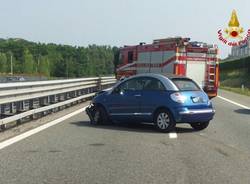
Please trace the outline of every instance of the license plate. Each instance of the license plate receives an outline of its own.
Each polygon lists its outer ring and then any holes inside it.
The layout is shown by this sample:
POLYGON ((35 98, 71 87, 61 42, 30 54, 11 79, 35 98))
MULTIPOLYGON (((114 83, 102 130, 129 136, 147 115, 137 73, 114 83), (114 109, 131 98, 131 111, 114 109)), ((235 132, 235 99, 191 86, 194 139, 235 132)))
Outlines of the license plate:
POLYGON ((196 103, 203 103, 204 102, 202 97, 191 97, 193 102, 196 103))

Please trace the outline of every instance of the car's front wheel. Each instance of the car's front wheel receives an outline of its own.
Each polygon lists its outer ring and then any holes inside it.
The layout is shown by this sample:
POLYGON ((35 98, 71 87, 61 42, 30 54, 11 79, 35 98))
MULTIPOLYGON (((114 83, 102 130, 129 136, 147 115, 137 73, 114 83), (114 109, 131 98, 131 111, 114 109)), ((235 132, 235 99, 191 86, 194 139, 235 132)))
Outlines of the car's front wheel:
POLYGON ((92 119, 91 124, 95 124, 94 125, 106 123, 108 121, 108 117, 105 109, 103 109, 105 108, 101 106, 97 106, 96 108, 95 106, 95 109, 93 113, 93 121, 92 119))
POLYGON ((200 130, 202 130, 208 127, 209 123, 209 122, 210 121, 206 122, 192 123, 190 124, 192 128, 199 131, 200 130))
POLYGON ((162 109, 157 111, 154 118, 154 122, 156 129, 162 132, 168 132, 172 131, 175 127, 176 124, 171 114, 168 110, 164 109, 162 109))

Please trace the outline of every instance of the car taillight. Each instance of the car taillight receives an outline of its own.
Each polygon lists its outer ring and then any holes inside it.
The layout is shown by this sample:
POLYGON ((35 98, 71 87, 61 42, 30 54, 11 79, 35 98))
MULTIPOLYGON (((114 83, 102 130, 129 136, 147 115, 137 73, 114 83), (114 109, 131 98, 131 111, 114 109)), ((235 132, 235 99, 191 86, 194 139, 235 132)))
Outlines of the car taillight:
POLYGON ((178 92, 171 94, 170 96, 172 100, 178 103, 185 103, 186 99, 187 99, 186 96, 185 96, 178 92))

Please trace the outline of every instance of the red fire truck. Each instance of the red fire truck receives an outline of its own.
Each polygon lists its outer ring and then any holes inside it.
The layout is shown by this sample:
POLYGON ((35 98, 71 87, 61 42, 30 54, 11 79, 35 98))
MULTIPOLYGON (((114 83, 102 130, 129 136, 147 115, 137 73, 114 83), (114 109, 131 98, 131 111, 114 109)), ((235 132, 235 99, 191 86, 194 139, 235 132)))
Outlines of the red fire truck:
POLYGON ((218 47, 215 45, 210 45, 205 43, 199 42, 191 42, 189 38, 176 37, 172 38, 160 39, 155 40, 150 44, 141 43, 135 46, 125 46, 119 49, 119 55, 118 64, 116 70, 116 75, 118 79, 141 73, 170 73, 178 75, 186 76, 192 79, 198 83, 204 90, 210 98, 217 96, 218 82, 219 76, 218 53, 218 47))

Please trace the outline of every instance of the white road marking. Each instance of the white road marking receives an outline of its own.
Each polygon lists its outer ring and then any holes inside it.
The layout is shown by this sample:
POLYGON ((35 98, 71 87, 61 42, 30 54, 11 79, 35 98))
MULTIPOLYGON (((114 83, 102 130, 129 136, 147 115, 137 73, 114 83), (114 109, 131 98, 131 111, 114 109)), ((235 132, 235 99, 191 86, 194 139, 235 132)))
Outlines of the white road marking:
POLYGON ((177 137, 177 133, 176 132, 173 132, 169 133, 169 138, 172 139, 176 139, 177 137))
POLYGON ((64 116, 60 118, 45 124, 34 129, 28 131, 24 133, 9 139, 4 141, 0 143, 0 150, 4 148, 22 140, 26 138, 39 132, 57 124, 78 114, 84 111, 86 111, 85 110, 87 106, 64 116))
POLYGON ((222 99, 223 100, 224 100, 235 105, 245 109, 250 110, 250 107, 248 107, 244 105, 238 103, 228 99, 218 95, 217 97, 222 99))

